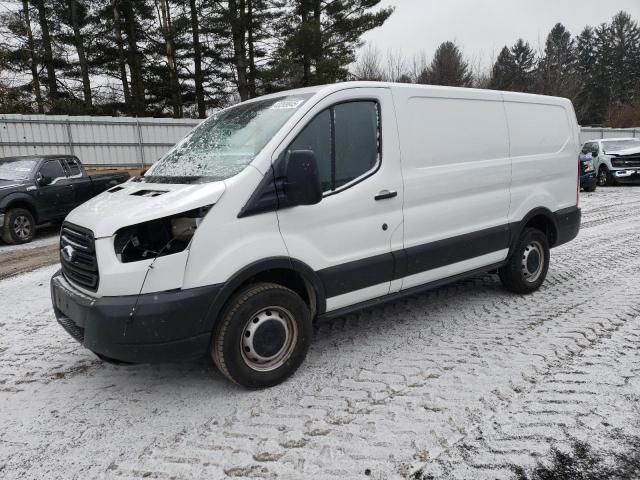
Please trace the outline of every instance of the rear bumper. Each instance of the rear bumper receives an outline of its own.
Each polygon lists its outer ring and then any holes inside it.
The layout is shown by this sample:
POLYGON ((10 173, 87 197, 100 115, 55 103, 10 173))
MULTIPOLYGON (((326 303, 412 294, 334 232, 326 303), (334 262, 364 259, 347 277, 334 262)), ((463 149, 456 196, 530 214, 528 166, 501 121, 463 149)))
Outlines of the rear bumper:
POLYGON ((219 290, 218 286, 213 286, 149 294, 115 297, 91 298, 76 290, 59 271, 51 278, 51 289, 52 303, 57 320, 70 335, 88 349, 100 355, 124 362, 139 363, 152 363, 169 362, 199 357, 207 352, 211 336, 210 322, 206 321, 210 305, 219 290))
POLYGON ((578 235, 581 221, 581 210, 577 207, 574 206, 556 211, 554 214, 557 230, 557 236, 556 241, 553 246, 555 247, 571 241, 578 235))

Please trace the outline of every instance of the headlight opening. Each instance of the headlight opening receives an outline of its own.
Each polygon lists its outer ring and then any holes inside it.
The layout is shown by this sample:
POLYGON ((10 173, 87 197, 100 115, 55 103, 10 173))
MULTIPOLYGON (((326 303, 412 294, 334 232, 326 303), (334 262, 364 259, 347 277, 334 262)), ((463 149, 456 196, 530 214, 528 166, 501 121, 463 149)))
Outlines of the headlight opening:
POLYGON ((114 240, 115 253, 120 262, 126 263, 152 259, 181 252, 187 249, 198 227, 211 207, 210 205, 179 214, 125 227, 117 231, 114 240))

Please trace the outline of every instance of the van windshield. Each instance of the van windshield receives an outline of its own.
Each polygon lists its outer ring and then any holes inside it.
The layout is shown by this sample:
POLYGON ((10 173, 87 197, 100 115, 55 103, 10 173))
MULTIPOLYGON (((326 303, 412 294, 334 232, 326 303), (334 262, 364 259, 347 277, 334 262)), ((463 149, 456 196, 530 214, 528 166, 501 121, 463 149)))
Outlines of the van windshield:
POLYGON ((198 183, 223 180, 239 173, 252 161, 284 123, 312 96, 312 94, 283 96, 240 104, 218 112, 203 122, 162 157, 146 174, 141 180, 149 182, 198 183))

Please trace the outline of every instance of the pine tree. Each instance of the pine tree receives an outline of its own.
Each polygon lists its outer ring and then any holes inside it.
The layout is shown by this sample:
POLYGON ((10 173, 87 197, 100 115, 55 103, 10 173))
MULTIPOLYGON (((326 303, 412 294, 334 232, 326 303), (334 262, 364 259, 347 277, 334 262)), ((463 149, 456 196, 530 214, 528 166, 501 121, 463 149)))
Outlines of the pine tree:
POLYGON ((628 13, 622 11, 614 16, 609 28, 609 39, 611 100, 617 104, 629 103, 640 88, 640 29, 637 22, 633 20, 628 13))
POLYGON ((392 7, 373 10, 379 6, 381 0, 290 0, 286 15, 281 18, 280 26, 283 30, 284 38, 276 52, 276 61, 272 63, 272 89, 279 89, 335 82, 348 79, 348 66, 354 62, 356 49, 361 46, 361 38, 364 33, 380 26, 389 18, 393 11, 392 7))
POLYGON ((505 45, 498 56, 496 61, 493 66, 490 84, 490 88, 498 90, 512 90, 514 81, 515 71, 516 68, 514 59, 509 48, 505 45))
POLYGON ((576 85, 575 79, 574 42, 569 31, 559 22, 552 29, 548 35, 546 40, 544 54, 539 64, 539 91, 544 94, 571 97, 575 95, 576 85))
POLYGON ((442 43, 437 49, 430 65, 419 80, 419 83, 426 83, 434 85, 441 85, 463 87, 470 87, 472 83, 472 75, 468 64, 464 59, 462 53, 457 45, 450 41, 442 43))
POLYGON ((575 99, 574 104, 579 123, 586 125, 598 124, 603 120, 609 96, 609 87, 605 68, 602 64, 604 52, 599 52, 596 31, 587 25, 576 39, 576 70, 579 80, 580 87, 575 99))

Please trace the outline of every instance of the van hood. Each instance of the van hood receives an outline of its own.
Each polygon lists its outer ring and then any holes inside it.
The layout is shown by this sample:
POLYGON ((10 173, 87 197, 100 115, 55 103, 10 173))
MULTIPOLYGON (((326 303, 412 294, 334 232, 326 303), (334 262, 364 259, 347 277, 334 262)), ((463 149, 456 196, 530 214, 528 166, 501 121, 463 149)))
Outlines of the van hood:
POLYGON ((96 238, 109 237, 115 234, 121 228, 160 218, 182 213, 187 211, 216 203, 225 191, 225 183, 221 181, 211 183, 191 185, 161 184, 128 182, 109 189, 76 208, 68 215, 65 221, 90 229, 96 238))

